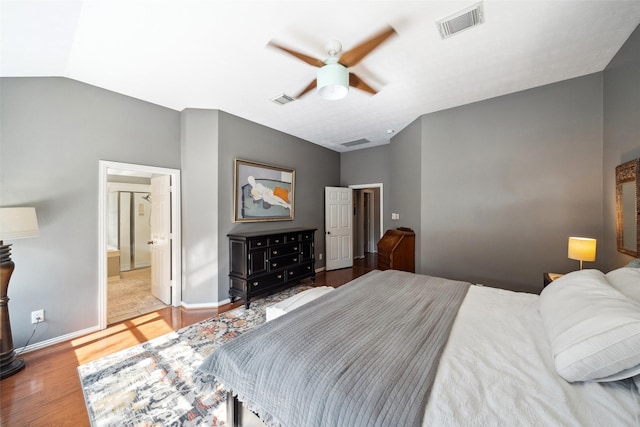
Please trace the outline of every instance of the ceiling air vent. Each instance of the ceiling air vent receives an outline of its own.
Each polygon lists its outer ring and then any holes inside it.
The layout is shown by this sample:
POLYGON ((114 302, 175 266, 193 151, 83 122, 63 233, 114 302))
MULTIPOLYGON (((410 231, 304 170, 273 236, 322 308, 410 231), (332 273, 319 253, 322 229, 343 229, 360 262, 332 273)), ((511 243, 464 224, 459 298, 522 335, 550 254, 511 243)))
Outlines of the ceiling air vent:
POLYGON ((484 22, 484 15, 482 2, 474 5, 437 22, 437 25, 442 38, 445 39, 465 30, 478 25, 484 22))
POLYGON ((279 105, 282 105, 295 101, 295 98, 292 97, 283 93, 283 94, 277 96, 271 99, 271 101, 279 105))
POLYGON ((347 147, 351 147, 368 143, 371 142, 368 140, 363 138, 358 140, 348 142, 341 144, 342 146, 347 147))

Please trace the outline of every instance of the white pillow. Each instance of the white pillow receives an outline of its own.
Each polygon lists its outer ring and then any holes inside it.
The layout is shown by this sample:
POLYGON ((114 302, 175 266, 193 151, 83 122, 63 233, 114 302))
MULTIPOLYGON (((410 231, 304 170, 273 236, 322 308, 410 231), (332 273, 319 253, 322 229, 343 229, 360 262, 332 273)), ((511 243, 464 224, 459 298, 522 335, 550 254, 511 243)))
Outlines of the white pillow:
POLYGON ((595 270, 583 270, 567 274, 554 281, 542 291, 539 301, 539 311, 552 349, 556 371, 568 381, 612 381, 631 377, 640 373, 640 304, 628 298, 613 287, 602 272, 595 270))
POLYGON ((640 268, 634 268, 624 267, 611 271, 605 275, 610 284, 622 293, 635 301, 640 303, 640 268))

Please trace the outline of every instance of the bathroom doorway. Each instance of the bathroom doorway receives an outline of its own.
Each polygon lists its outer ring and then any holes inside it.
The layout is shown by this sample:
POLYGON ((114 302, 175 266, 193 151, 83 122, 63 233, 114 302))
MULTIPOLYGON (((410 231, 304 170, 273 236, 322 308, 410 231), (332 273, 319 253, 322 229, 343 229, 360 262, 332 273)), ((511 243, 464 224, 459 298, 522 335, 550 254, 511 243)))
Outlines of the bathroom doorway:
POLYGON ((139 176, 120 172, 108 175, 108 185, 107 256, 108 260, 107 301, 107 324, 112 324, 166 307, 165 303, 154 296, 151 290, 151 218, 152 208, 150 176, 139 176))
POLYGON ((148 166, 100 161, 100 297, 100 326, 102 327, 172 305, 177 306, 181 303, 180 284, 181 271, 180 250, 179 171, 148 166))

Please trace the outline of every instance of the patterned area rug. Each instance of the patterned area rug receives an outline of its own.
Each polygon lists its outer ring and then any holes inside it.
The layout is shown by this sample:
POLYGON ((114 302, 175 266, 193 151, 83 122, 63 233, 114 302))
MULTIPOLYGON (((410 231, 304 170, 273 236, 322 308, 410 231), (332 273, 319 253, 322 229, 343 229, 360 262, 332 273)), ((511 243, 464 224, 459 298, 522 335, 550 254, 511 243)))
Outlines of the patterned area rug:
POLYGON ((192 374, 210 353, 225 342, 265 322, 265 311, 266 307, 312 287, 308 285, 299 285, 251 303, 250 309, 238 308, 152 340, 78 367, 90 421, 93 426, 226 426, 226 393, 217 388, 204 392, 194 385, 192 374))

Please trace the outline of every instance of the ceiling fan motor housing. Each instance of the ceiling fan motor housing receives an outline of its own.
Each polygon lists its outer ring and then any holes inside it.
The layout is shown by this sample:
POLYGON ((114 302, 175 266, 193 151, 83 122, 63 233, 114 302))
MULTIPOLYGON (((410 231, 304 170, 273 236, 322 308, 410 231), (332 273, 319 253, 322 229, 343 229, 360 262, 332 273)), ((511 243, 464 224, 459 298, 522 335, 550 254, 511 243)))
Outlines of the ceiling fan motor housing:
POLYGON ((341 64, 337 62, 337 58, 329 58, 326 64, 318 70, 317 77, 317 91, 324 99, 333 100, 341 99, 347 95, 349 90, 349 74, 348 69, 341 64))

